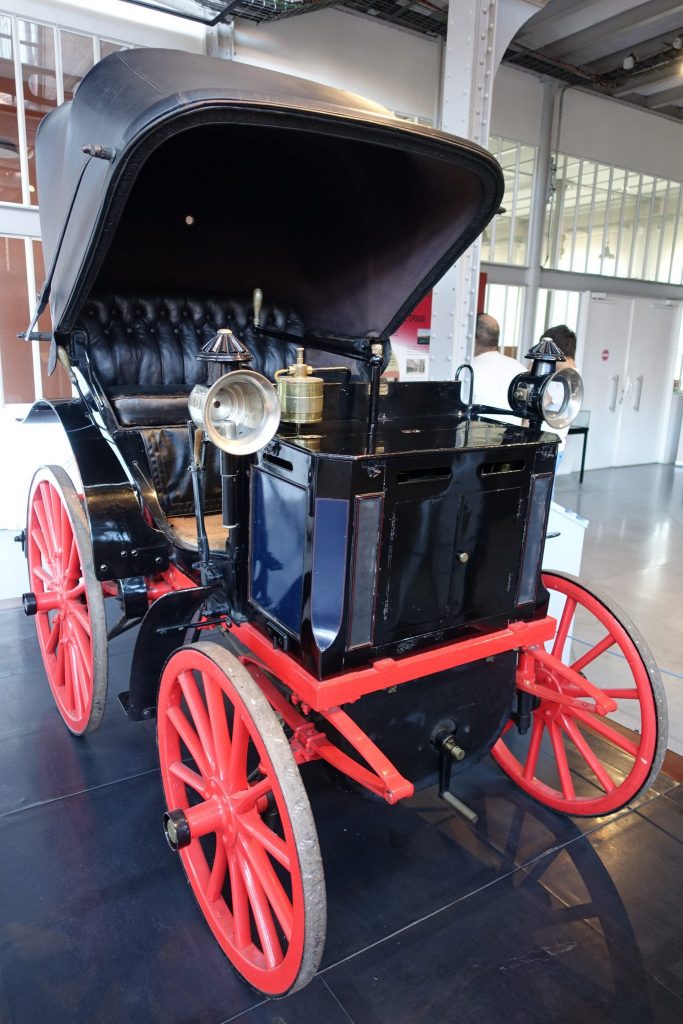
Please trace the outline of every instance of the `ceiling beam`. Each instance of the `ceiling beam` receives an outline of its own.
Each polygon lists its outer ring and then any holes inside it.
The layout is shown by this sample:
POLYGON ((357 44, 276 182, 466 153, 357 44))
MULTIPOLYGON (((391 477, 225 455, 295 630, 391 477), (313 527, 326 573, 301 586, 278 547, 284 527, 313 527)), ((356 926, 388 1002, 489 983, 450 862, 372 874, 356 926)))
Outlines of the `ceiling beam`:
POLYGON ((644 105, 650 109, 657 109, 671 105, 676 106, 683 101, 683 78, 678 86, 673 88, 661 91, 653 94, 647 97, 644 105))
POLYGON ((549 55, 570 59, 576 54, 582 55, 583 62, 597 59, 625 46, 634 46, 653 36, 676 30, 683 24, 683 3, 674 3, 670 0, 648 0, 627 10, 589 26, 581 31, 560 39, 544 48, 549 55))
POLYGON ((519 41, 535 48, 540 48, 561 38, 579 31, 586 27, 623 10, 625 5, 639 4, 643 0, 551 0, 542 11, 538 12, 523 28, 518 37, 519 41))
POLYGON ((633 74, 629 81, 615 89, 611 94, 617 97, 621 97, 638 91, 643 85, 649 85, 670 80, 676 80, 683 72, 683 56, 677 60, 650 71, 639 74, 633 74))

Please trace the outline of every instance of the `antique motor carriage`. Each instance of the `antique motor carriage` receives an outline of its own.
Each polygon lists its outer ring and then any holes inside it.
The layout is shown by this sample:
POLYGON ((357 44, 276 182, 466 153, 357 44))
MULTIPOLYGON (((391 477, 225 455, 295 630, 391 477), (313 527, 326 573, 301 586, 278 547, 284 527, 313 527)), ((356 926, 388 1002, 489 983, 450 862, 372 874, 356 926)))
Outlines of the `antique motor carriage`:
POLYGON ((131 722, 156 716, 166 838, 180 858, 206 923, 238 972, 264 994, 283 995, 310 982, 320 962, 326 927, 325 887, 318 840, 299 765, 326 761, 331 776, 393 804, 434 783, 456 813, 476 817, 456 796, 459 773, 488 755, 530 796, 562 814, 602 815, 622 808, 651 785, 667 745, 663 690, 651 654, 626 618, 573 577, 540 571, 558 447, 557 433, 579 409, 580 377, 556 365, 563 355, 547 341, 533 349, 531 369, 510 385, 513 423, 469 402, 470 370, 443 381, 407 383, 382 379, 391 334, 500 209, 502 171, 490 154, 468 142, 406 122, 358 97, 249 66, 168 51, 137 49, 108 56, 85 77, 75 97, 42 121, 37 144, 41 221, 48 273, 28 338, 47 342, 50 371, 59 363, 72 383, 74 399, 36 405, 29 416, 56 419, 72 444, 74 469, 40 468, 31 486, 24 540, 31 583, 23 606, 34 617, 48 681, 61 716, 76 737, 98 728, 106 706, 109 638, 131 627, 138 629, 128 690, 118 696, 131 722), (52 330, 37 331, 38 316, 50 302, 52 330))

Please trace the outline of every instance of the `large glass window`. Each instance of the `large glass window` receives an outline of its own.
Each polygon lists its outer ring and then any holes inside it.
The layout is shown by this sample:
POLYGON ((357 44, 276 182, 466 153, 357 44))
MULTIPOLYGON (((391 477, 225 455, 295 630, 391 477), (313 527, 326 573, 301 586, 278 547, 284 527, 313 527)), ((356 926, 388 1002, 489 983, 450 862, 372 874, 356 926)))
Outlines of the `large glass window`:
POLYGON ((519 266, 528 266, 528 256, 532 195, 537 152, 535 147, 491 135, 489 142, 489 148, 501 165, 505 179, 504 212, 495 217, 482 236, 481 249, 481 261, 519 266))
POLYGON ((555 191, 546 226, 547 250, 544 262, 547 267, 568 271, 681 284, 683 267, 683 232, 679 230, 682 185, 677 182, 561 153, 557 160, 554 178, 555 191))
MULTIPOLYGON (((521 330, 524 296, 524 287, 495 284, 488 284, 485 293, 485 312, 497 320, 500 328, 500 349, 517 359, 520 349, 524 348, 523 356, 526 352, 525 341, 521 336, 521 330)), ((527 347, 532 343, 526 338, 527 347)))
POLYGON ((580 292, 574 291, 539 289, 534 334, 531 344, 537 342, 548 328, 565 324, 574 332, 578 331, 580 292))
POLYGON ((0 14, 0 202, 36 206, 38 201, 35 161, 35 141, 38 125, 46 113, 63 101, 72 99, 81 80, 97 59, 126 48, 129 44, 100 38, 13 16, 0 14), (18 54, 19 74, 15 74, 15 58, 18 54))
POLYGON ((14 52, 12 36, 12 23, 10 17, 0 16, 0 202, 22 203, 22 178, 17 106, 17 93, 14 68, 14 52))

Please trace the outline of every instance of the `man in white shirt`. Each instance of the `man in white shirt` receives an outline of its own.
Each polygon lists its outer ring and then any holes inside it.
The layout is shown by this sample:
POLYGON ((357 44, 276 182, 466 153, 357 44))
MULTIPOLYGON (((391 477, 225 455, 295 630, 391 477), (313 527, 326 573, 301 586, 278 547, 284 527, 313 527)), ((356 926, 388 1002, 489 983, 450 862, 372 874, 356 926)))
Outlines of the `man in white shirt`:
MULTIPOLYGON (((474 374, 474 391, 473 400, 475 404, 482 404, 504 409, 509 408, 508 391, 512 379, 527 369, 525 365, 499 351, 499 324, 494 318, 484 313, 477 315, 475 342, 475 353, 472 363, 474 374)), ((520 417, 489 414, 495 419, 520 425, 520 417)))

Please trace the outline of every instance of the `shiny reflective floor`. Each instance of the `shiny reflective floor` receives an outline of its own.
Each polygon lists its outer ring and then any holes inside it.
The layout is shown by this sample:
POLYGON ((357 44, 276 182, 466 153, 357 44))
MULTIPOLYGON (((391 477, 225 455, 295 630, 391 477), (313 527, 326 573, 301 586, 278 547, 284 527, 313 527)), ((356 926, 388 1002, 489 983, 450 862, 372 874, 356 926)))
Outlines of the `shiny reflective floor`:
POLYGON ((475 827, 456 815, 430 790, 392 808, 332 786, 314 763, 303 768, 322 846, 328 893, 328 937, 321 971, 307 989, 283 1001, 263 1000, 233 973, 204 924, 177 860, 165 843, 160 822, 163 808, 152 722, 128 724, 115 696, 127 683, 132 638, 123 636, 112 642, 110 695, 103 725, 91 737, 75 740, 66 731, 54 708, 41 665, 32 623, 18 610, 0 611, 2 633, 0 747, 0 1023, 5 1024, 215 1024, 396 1024, 598 1022, 677 1022, 683 1021, 683 788, 664 775, 636 807, 609 819, 567 819, 543 809, 516 789, 488 760, 457 779, 457 795, 479 813, 475 827))
POLYGON ((660 670, 667 694, 670 723, 669 748, 683 755, 683 645, 681 641, 681 624, 683 620, 683 468, 654 464, 586 472, 583 485, 579 483, 578 474, 557 477, 554 496, 557 503, 573 509, 590 521, 585 534, 581 575, 619 604, 633 621, 652 650, 660 670))

